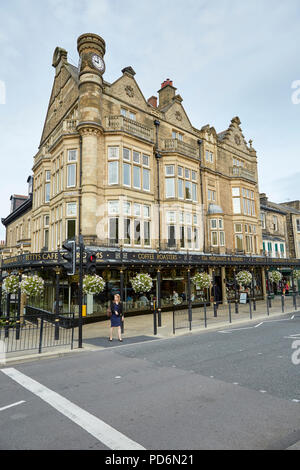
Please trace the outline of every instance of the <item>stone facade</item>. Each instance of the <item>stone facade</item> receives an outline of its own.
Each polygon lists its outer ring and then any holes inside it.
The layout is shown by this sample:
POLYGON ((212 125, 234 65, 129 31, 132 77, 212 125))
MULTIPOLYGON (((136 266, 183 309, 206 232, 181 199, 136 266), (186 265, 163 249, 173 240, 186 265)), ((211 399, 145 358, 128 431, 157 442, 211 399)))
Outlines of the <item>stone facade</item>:
POLYGON ((197 130, 193 127, 182 105, 182 99, 169 79, 162 84, 157 105, 156 97, 146 100, 135 78, 135 71, 130 67, 123 68, 121 77, 111 84, 103 81, 103 71, 93 64, 94 56, 104 59, 105 43, 98 35, 81 35, 77 42, 80 59, 80 70, 68 63, 66 50, 56 47, 53 58, 55 76, 39 150, 34 159, 34 187, 32 217, 32 251, 55 250, 70 236, 82 234, 86 244, 95 246, 120 245, 153 249, 180 249, 203 252, 261 254, 262 243, 259 219, 259 206, 256 153, 251 144, 247 144, 242 133, 239 117, 234 118, 226 131, 219 134, 209 125, 197 130))
MULTIPOLYGON (((218 134, 209 124, 197 130, 191 123, 183 106, 183 100, 170 79, 163 81, 157 96, 146 100, 135 78, 133 67, 125 67, 120 77, 112 84, 103 80, 105 41, 95 34, 86 34, 78 37, 79 68, 69 64, 66 50, 57 47, 52 58, 55 75, 39 149, 34 158, 33 170, 34 186, 32 210, 30 216, 31 252, 54 251, 61 247, 64 240, 82 234, 86 245, 97 246, 121 246, 140 249, 187 250, 203 253, 262 255, 263 249, 257 167, 257 156, 250 140, 248 144, 243 135, 239 117, 233 118, 228 129, 218 134)), ((7 245, 13 254, 21 240, 11 240, 8 227, 7 245)), ((296 219, 290 223, 297 225, 296 219)))

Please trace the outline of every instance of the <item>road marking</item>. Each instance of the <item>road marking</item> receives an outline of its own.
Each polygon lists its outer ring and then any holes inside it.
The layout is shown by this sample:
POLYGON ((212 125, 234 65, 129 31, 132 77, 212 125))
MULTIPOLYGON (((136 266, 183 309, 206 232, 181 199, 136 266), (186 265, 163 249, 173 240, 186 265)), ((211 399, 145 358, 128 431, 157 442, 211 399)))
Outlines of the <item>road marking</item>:
POLYGON ((298 339, 300 336, 300 334, 292 334, 294 335, 286 336, 285 335, 284 339, 298 339))
POLYGON ((0 408, 0 412, 8 409, 19 405, 25 403, 25 401, 23 400, 18 402, 17 402, 10 405, 8 405, 4 407, 0 408))
POLYGON ((78 425, 101 442, 110 449, 115 450, 145 450, 142 446, 127 437, 98 418, 89 413, 67 399, 13 368, 9 368, 0 370, 6 375, 19 384, 40 398, 62 414, 78 425))
POLYGON ((299 403, 300 401, 300 400, 296 399, 291 400, 296 403, 299 403))
POLYGON ((294 319, 294 315, 293 317, 285 319, 273 320, 267 320, 260 323, 256 325, 247 327, 239 328, 235 328, 224 330, 219 330, 218 333, 226 334, 230 334, 236 331, 240 331, 245 330, 257 328, 264 324, 266 324, 276 322, 289 321, 294 319))

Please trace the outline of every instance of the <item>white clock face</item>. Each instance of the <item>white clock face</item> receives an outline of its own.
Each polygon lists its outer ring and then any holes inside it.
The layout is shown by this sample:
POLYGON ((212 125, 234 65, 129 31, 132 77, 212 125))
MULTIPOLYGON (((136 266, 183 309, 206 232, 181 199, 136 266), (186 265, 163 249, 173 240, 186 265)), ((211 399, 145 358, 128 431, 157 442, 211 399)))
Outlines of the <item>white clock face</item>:
POLYGON ((95 54, 92 57, 92 62, 95 68, 96 68, 103 73, 105 69, 105 65, 103 59, 99 56, 95 54))

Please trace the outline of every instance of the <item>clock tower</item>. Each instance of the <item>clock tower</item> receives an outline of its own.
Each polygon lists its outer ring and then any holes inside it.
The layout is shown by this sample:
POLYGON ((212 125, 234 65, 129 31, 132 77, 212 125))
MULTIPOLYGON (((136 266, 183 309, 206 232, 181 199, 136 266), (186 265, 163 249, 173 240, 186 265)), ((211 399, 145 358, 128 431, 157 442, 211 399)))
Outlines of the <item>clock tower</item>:
POLYGON ((101 169, 99 163, 101 159, 101 149, 103 145, 102 110, 103 74, 105 70, 105 66, 103 58, 105 54, 105 42, 99 35, 86 33, 82 35, 78 38, 77 45, 79 56, 79 122, 77 128, 81 137, 81 206, 85 210, 81 211, 80 224, 80 234, 82 234, 87 245, 92 245, 96 244, 96 227, 97 223, 96 216, 97 209, 100 203, 99 184, 101 180, 99 173, 101 169))

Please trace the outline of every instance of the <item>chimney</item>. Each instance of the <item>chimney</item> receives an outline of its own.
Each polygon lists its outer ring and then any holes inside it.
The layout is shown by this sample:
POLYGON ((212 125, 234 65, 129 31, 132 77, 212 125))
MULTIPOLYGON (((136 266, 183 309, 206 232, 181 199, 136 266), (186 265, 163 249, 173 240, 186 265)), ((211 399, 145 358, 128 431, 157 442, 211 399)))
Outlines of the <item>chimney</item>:
POLYGON ((263 205, 267 205, 268 203, 268 196, 267 198, 266 193, 260 193, 260 203, 263 205))
POLYGON ((173 85, 173 81, 172 81, 168 78, 161 84, 161 88, 158 92, 159 96, 159 108, 165 107, 166 105, 170 104, 175 96, 176 89, 173 85))
POLYGON ((149 104, 155 108, 157 108, 157 97, 153 96, 151 96, 147 101, 149 104))

